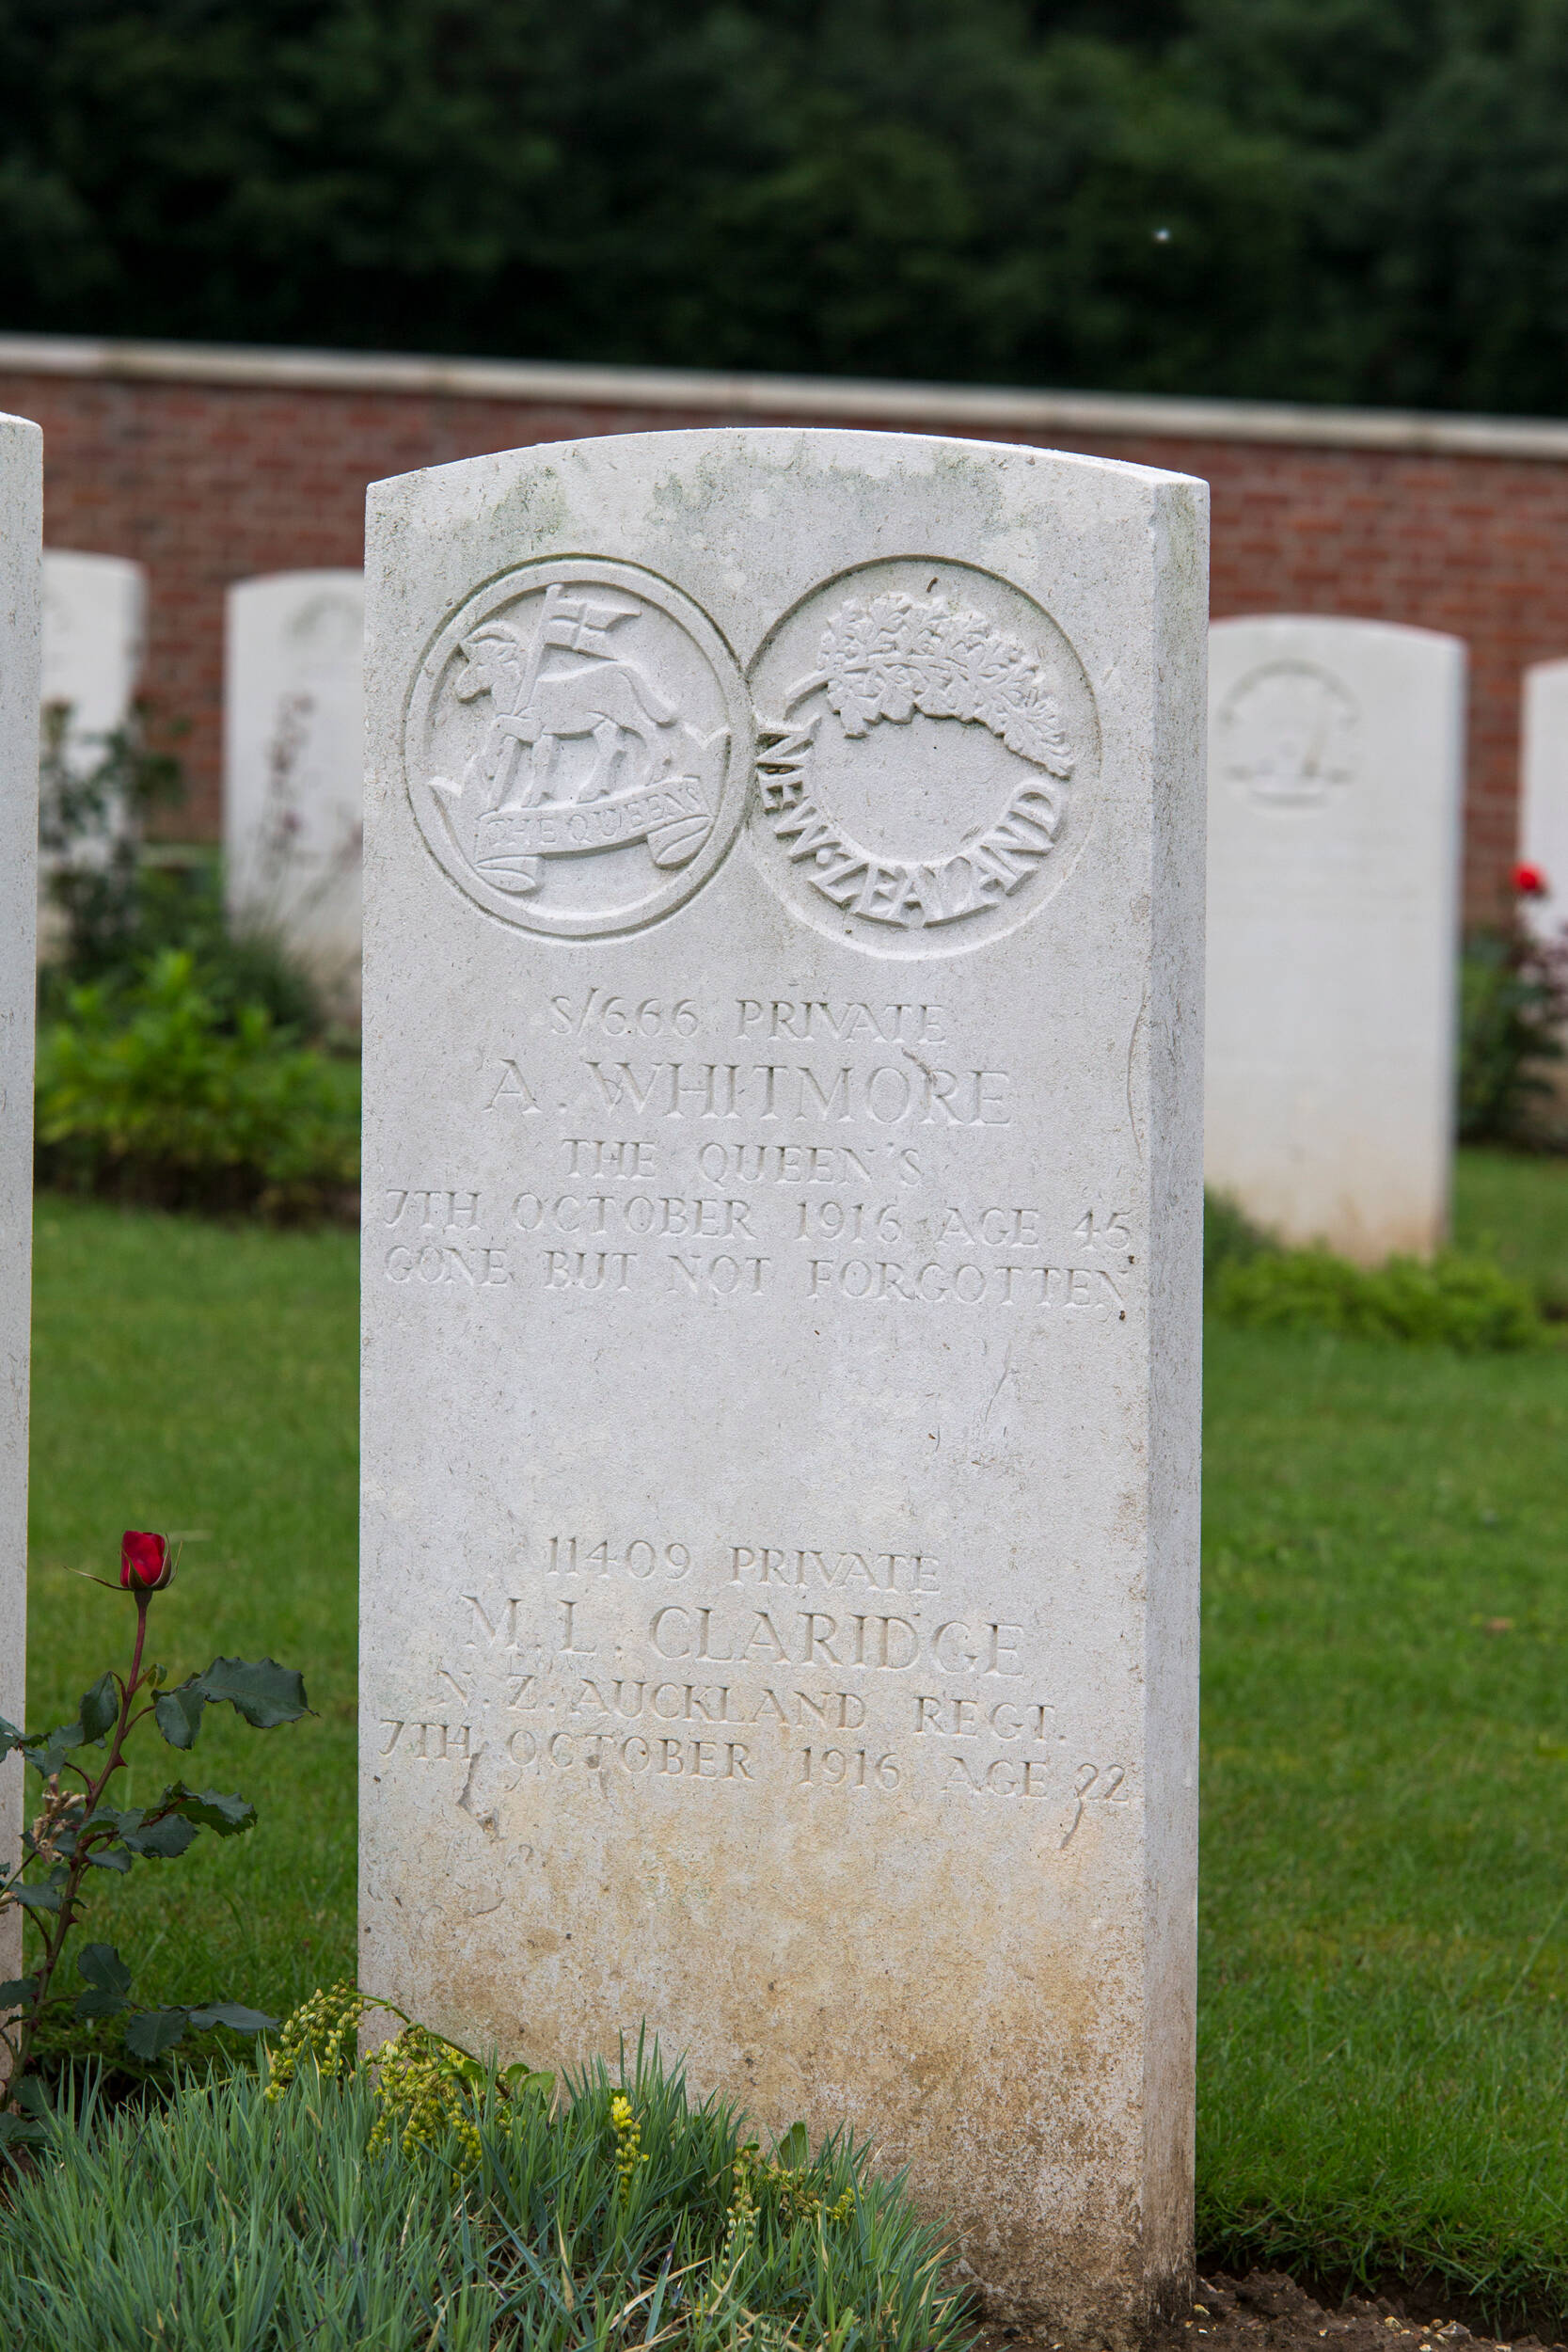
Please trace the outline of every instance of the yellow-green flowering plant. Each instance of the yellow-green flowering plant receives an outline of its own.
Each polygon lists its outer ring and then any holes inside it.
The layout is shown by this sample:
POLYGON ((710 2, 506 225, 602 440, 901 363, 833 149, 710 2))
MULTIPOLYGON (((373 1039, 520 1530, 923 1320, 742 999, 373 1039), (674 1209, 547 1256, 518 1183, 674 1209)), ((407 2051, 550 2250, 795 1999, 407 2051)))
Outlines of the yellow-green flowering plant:
POLYGON ((516 2063, 494 2074, 470 2053, 412 2019, 393 2004, 367 1994, 344 1980, 326 1988, 320 1988, 286 2020, 271 2055, 265 2098, 274 2103, 282 2098, 308 2058, 322 2079, 341 2082, 364 2070, 373 2078, 379 2111, 367 2153, 372 2157, 396 2145, 406 2157, 420 2148, 438 2148, 452 2135, 461 2169, 478 2163, 482 2149, 473 2117, 491 2079, 503 2094, 515 2095, 525 2089, 548 2099, 555 2077, 516 2063), (404 2031, 360 2057, 359 2027, 367 2010, 383 2010, 402 2021, 404 2031))

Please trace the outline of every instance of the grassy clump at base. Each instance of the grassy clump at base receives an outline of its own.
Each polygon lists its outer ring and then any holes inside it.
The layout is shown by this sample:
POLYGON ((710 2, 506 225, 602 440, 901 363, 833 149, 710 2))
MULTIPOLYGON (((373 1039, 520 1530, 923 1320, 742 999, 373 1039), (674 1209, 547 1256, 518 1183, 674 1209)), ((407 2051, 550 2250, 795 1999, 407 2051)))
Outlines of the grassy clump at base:
MULTIPOLYGON (((1476 1246, 1439 1252, 1430 1263, 1397 1255, 1377 1268, 1363 1269, 1323 1247, 1289 1248, 1251 1222, 1234 1201, 1221 1195, 1205 1194, 1204 1266, 1206 1306, 1219 1320, 1243 1328, 1310 1331, 1452 1346, 1464 1352, 1508 1352, 1551 1344, 1552 1335, 1542 1310, 1553 1304, 1550 1292, 1530 1275, 1528 1254, 1515 1249, 1511 1267, 1498 1263, 1489 1226, 1482 1225, 1476 1246)), ((1541 1162, 1535 1189, 1555 1202, 1558 1218, 1568 1223, 1568 1168, 1560 1171, 1562 1190, 1550 1192, 1556 1169, 1541 1162)))
POLYGON ((847 2139, 761 2161, 737 2111, 711 2100, 696 2106, 654 2054, 618 2082, 597 2068, 557 2101, 534 2092, 506 2099, 491 2085, 478 2103, 479 2162, 465 2165, 459 2144, 372 2152, 377 2104, 363 2073, 341 2084, 306 2070, 275 2106, 251 2072, 189 2085, 163 2110, 107 2114, 87 2096, 81 2112, 55 2118, 31 2169, 12 2182, 0 2243, 0 2340, 13 2352, 570 2352, 660 2345, 693 2351, 955 2352, 970 2334, 962 2306, 941 2290, 942 2240, 915 2216, 898 2182, 878 2181, 847 2139), (618 2089, 629 2099, 636 2133, 617 2129, 610 2105, 618 2089))
POLYGON ((1550 1333, 1528 1289, 1484 1260, 1445 1251, 1428 1263, 1396 1256, 1376 1269, 1365 1270, 1324 1249, 1262 1251, 1248 1262, 1227 1263, 1210 1284, 1209 1304, 1219 1319, 1243 1328, 1310 1331, 1449 1345, 1465 1352, 1518 1350, 1549 1344, 1550 1333))

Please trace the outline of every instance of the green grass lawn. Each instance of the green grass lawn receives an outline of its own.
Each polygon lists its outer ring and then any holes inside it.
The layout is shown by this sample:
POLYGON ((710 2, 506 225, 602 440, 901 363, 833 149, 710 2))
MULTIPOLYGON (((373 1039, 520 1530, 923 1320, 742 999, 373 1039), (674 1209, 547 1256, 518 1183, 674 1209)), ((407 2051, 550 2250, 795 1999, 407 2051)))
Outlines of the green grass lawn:
MULTIPOLYGON (((1424 2264, 1489 2297, 1568 2314, 1568 1355, 1457 1358, 1445 1350, 1211 1327, 1207 1340, 1200 2224, 1209 2251, 1343 2273, 1424 2264)), ((157 1615, 161 1654, 182 1672, 219 1649, 300 1665, 320 1719, 265 1735, 210 1718, 198 1755, 202 1785, 242 1788, 262 1807, 256 1836, 139 1869, 107 1897, 147 1998, 176 2001, 220 1992, 276 2010, 352 1965, 353 1853, 355 1259, 347 1235, 267 1235, 43 1200, 38 1226, 30 1716, 66 1713, 122 1628, 120 1605, 67 1571, 111 1573, 123 1524, 207 1530, 157 1615)), ((1455 1235, 1568 1296, 1568 1164, 1464 1155, 1455 1235)))
POLYGON ((1408 2252, 1481 2289, 1568 2301, 1568 1362, 1562 1356, 1478 1358, 1307 1336, 1247 1334, 1211 1327, 1207 1337, 1200 2147, 1202 2234, 1233 2257, 1376 2272, 1408 2252))
MULTIPOLYGON (((71 1572, 116 1577, 122 1527, 193 1530, 175 1585, 152 1604, 152 1652, 180 1677, 217 1654, 273 1658, 302 1670, 316 1718, 264 1733, 248 1730, 229 1708, 210 1709, 185 1772, 195 1785, 242 1791, 259 1805, 259 1827, 244 1839, 203 1838, 179 1862, 139 1864, 126 1880, 91 1873, 108 1935, 137 1966, 137 1996, 150 2005, 225 1995, 277 2012, 354 1965, 357 1293, 356 1242, 345 1232, 290 1234, 136 1214, 40 1195, 35 1227, 28 1722, 69 1720, 85 1685, 122 1657, 134 1611, 71 1572)), ((176 1758, 153 1735, 123 1804, 155 1796, 176 1758)))
POLYGON ((1468 1149, 1457 1155, 1453 1205, 1453 1236, 1456 1247, 1492 1256, 1510 1273, 1532 1283, 1550 1311, 1568 1313, 1568 1159, 1529 1157, 1495 1150, 1468 1149))

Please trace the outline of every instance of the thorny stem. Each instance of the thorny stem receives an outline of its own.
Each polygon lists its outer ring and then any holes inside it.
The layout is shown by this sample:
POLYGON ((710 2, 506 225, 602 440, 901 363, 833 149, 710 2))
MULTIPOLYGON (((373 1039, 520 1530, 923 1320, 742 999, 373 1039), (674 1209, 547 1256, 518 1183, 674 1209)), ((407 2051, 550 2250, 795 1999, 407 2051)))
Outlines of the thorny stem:
MULTIPOLYGON (((42 1930, 43 1950, 35 1977, 33 1995, 22 2013, 12 2067, 5 2089, 11 2095, 26 2072, 42 2014, 51 1997, 51 1985, 69 1931, 78 1922, 77 1898, 89 1857, 89 1846, 113 1832, 78 1833, 62 1886, 60 1904, 52 1928, 42 1930)), ((89 1782, 82 1801, 82 1821, 90 1821, 108 1782, 124 1765, 123 1744, 132 1721, 132 1707, 141 1682, 141 1670, 151 1592, 138 1588, 135 1593, 137 1623, 129 1677, 119 1684, 120 1705, 106 1761, 98 1776, 89 1782)))

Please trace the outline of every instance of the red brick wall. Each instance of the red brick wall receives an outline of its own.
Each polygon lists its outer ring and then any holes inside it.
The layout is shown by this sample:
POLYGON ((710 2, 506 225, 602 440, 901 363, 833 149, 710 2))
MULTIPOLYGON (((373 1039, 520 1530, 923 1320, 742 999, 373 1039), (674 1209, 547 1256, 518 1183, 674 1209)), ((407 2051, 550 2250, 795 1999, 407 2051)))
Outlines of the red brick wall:
MULTIPOLYGON (((408 391, 232 386, 0 371, 0 407, 39 420, 45 431, 47 545, 135 557, 150 574, 148 689, 164 713, 191 723, 185 749, 196 788, 192 830, 210 837, 219 826, 223 589, 232 580, 269 570, 360 563, 364 485, 375 478, 500 448, 598 433, 766 420, 728 418, 722 405, 644 408, 408 391)), ((1289 610, 1383 618, 1447 630, 1467 640, 1472 657, 1465 897, 1472 917, 1496 911, 1515 850, 1518 709, 1522 669, 1532 660, 1568 655, 1568 463, 1498 455, 1330 448, 1123 433, 1053 437, 1057 444, 1201 474, 1212 484, 1214 616, 1289 610)), ((850 421, 875 428, 885 421, 871 408, 850 421)), ((772 421, 796 421, 783 404, 772 421)))

